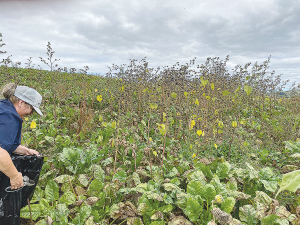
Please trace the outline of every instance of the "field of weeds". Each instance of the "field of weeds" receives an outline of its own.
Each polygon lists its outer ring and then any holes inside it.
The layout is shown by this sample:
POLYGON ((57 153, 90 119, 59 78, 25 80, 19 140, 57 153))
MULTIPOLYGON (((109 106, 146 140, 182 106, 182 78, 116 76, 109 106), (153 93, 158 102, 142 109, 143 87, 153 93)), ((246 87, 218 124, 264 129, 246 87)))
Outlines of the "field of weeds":
POLYGON ((30 204, 20 211, 24 224, 217 224, 300 224, 300 199, 298 190, 300 176, 298 159, 300 155, 300 125, 299 96, 296 88, 286 97, 280 93, 286 84, 273 72, 267 72, 270 58, 261 64, 238 66, 230 73, 225 64, 230 59, 209 58, 202 65, 195 65, 195 60, 191 60, 189 64, 181 65, 177 62, 173 67, 149 68, 146 60, 133 60, 121 67, 113 65, 105 77, 86 75, 88 69, 64 71, 56 66, 52 48, 48 43, 48 60, 41 61, 48 64, 51 71, 33 69, 29 59, 25 69, 16 64, 12 66, 9 58, 2 61, 0 69, 0 86, 12 82, 34 88, 43 96, 42 109, 44 117, 36 115, 25 119, 23 124, 22 143, 46 156, 38 185, 30 204))

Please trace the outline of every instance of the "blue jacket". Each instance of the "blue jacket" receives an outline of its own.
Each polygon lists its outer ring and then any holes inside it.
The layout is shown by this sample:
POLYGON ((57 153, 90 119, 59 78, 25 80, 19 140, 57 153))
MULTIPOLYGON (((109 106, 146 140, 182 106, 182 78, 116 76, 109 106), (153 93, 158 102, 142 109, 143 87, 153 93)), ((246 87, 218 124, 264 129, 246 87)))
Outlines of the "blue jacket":
POLYGON ((23 120, 21 118, 18 114, 14 106, 11 101, 7 100, 0 100, 0 147, 4 149, 10 154, 21 144, 21 136, 22 124, 23 120))

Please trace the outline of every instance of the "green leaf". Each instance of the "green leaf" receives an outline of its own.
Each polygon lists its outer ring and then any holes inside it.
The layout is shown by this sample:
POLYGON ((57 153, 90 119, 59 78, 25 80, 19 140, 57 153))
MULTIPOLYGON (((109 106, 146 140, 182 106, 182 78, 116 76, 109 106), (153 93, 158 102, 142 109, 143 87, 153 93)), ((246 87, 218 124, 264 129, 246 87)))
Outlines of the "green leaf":
POLYGON ((164 183, 163 186, 164 187, 166 191, 171 191, 176 190, 177 191, 181 191, 181 187, 180 189, 177 185, 170 183, 164 183))
POLYGON ((205 176, 202 171, 198 170, 190 172, 187 176, 187 182, 193 181, 194 180, 198 180, 204 185, 206 184, 206 180, 205 176))
POLYGON ((80 215, 81 221, 85 221, 91 214, 92 211, 91 206, 87 205, 85 205, 83 204, 80 209, 79 211, 80 215))
POLYGON ((101 162, 102 166, 104 167, 108 165, 113 163, 114 161, 112 157, 108 157, 110 158, 107 158, 101 162))
POLYGON ((276 198, 279 193, 284 190, 287 190, 292 192, 296 192, 296 191, 300 186, 300 170, 297 170, 292 172, 284 174, 282 177, 282 182, 281 180, 280 188, 277 193, 275 197, 276 198))
POLYGON ((159 208, 158 211, 160 211, 164 213, 168 213, 172 211, 173 210, 173 206, 170 204, 166 205, 165 205, 159 208))
POLYGON ((200 169, 207 178, 212 179, 213 175, 209 166, 202 163, 197 163, 195 167, 200 169))
POLYGON ((42 210, 40 209, 42 209, 41 205, 37 204, 31 204, 30 207, 31 210, 30 209, 29 211, 29 207, 28 205, 21 209, 20 213, 20 217, 28 219, 30 219, 30 211, 31 211, 32 219, 35 220, 37 220, 42 214, 42 210))
POLYGON ((235 204, 235 199, 232 197, 227 197, 224 201, 221 206, 221 210, 226 212, 230 214, 230 213, 232 210, 235 204))
POLYGON ((46 186, 45 191, 45 197, 47 200, 47 201, 51 202, 57 200, 58 200, 59 196, 59 188, 55 181, 51 180, 49 180, 46 186))
POLYGON ((173 167, 169 172, 169 173, 165 175, 166 177, 171 178, 176 177, 176 176, 178 172, 177 168, 175 167, 173 167))
POLYGON ((244 90, 246 93, 248 95, 252 93, 252 87, 250 86, 245 85, 244 88, 244 90))
POLYGON ((104 183, 96 179, 94 179, 91 183, 88 189, 88 193, 90 196, 99 197, 100 193, 101 193, 104 186, 104 183))
POLYGON ((35 225, 47 225, 47 223, 46 219, 41 219, 43 220, 39 220, 36 224, 35 222, 35 225))
POLYGON ((262 219, 262 225, 278 225, 280 224, 275 221, 279 218, 280 218, 280 217, 273 214, 274 215, 271 215, 267 216, 262 219))
POLYGON ((65 175, 61 175, 55 178, 54 181, 60 184, 67 182, 72 181, 74 180, 74 176, 63 174, 65 175))
POLYGON ((89 181, 86 174, 79 174, 78 179, 78 180, 80 183, 81 184, 85 187, 87 187, 89 183, 89 181))
POLYGON ((271 178, 274 174, 271 168, 269 167, 264 167, 266 168, 262 168, 259 173, 260 179, 264 180, 268 180, 271 179, 271 178))
POLYGON ((261 180, 261 181, 263 184, 266 190, 271 191, 269 192, 274 192, 276 191, 278 186, 278 182, 276 181, 271 181, 261 180))
POLYGON ((219 194, 223 196, 227 196, 227 192, 228 192, 225 187, 224 183, 221 183, 220 180, 216 174, 214 174, 212 179, 210 183, 210 184, 214 186, 216 191, 216 194, 219 194))
POLYGON ((226 189, 229 190, 233 191, 237 191, 237 182, 234 178, 230 178, 228 182, 226 184, 226 189))
POLYGON ((35 186, 37 187, 35 188, 33 196, 30 202, 31 203, 39 202, 44 196, 44 192, 39 186, 35 186))
POLYGON ((246 163, 246 164, 248 168, 248 169, 247 171, 251 181, 253 179, 258 179, 259 177, 258 173, 254 168, 253 166, 248 163, 246 163))
POLYGON ((68 224, 68 216, 70 212, 66 205, 64 204, 58 204, 56 210, 56 214, 60 222, 60 224, 68 224))
POLYGON ((204 185, 199 181, 196 180, 189 182, 187 186, 187 193, 194 195, 201 195, 201 192, 204 187, 204 185))
POLYGON ((221 179, 225 179, 228 175, 229 169, 230 171, 231 166, 228 162, 224 162, 220 164, 219 164, 218 168, 216 172, 216 175, 221 179))
POLYGON ((203 209, 199 202, 195 199, 193 198, 189 198, 187 199, 186 208, 183 209, 184 214, 191 220, 189 221, 196 222, 200 215, 203 209))
POLYGON ((103 169, 102 170, 101 166, 95 164, 93 165, 89 168, 89 171, 92 171, 95 179, 99 179, 98 180, 103 182, 105 178, 105 173, 103 169))
POLYGON ((216 195, 216 191, 213 185, 209 184, 206 184, 201 192, 201 197, 206 200, 207 203, 211 203, 212 199, 213 201, 216 195))
POLYGON ((118 179, 120 183, 121 182, 125 182, 127 178, 127 176, 126 172, 122 170, 123 171, 120 171, 114 174, 114 175, 112 179, 112 181, 118 179))
POLYGON ((69 191, 66 192, 60 197, 59 202, 62 203, 67 203, 65 204, 70 205, 76 202, 76 197, 73 192, 69 191))
POLYGON ((242 222, 246 222, 246 224, 259 224, 259 220, 255 218, 256 212, 253 206, 251 205, 244 205, 244 206, 239 208, 239 217, 242 222))

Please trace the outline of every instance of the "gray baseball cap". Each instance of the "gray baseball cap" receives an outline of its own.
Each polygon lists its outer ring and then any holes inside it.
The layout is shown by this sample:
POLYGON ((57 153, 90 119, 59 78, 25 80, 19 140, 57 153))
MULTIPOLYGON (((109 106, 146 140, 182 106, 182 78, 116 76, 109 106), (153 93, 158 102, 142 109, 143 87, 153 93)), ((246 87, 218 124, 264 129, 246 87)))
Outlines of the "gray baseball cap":
POLYGON ((43 116, 43 114, 39 108, 41 104, 42 98, 42 96, 35 90, 26 86, 17 86, 14 95, 20 99, 31 105, 34 109, 39 115, 43 116))

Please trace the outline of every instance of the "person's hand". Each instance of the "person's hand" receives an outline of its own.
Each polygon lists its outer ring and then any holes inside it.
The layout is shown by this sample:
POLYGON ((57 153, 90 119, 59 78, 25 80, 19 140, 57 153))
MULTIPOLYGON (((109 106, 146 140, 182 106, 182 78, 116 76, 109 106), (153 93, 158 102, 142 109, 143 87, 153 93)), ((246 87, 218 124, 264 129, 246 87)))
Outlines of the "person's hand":
POLYGON ((23 178, 22 173, 18 172, 15 177, 10 178, 11 189, 14 190, 14 189, 18 189, 22 187, 23 187, 23 178))
POLYGON ((28 148, 26 151, 26 155, 37 155, 38 157, 39 153, 39 152, 35 150, 31 149, 28 148))

